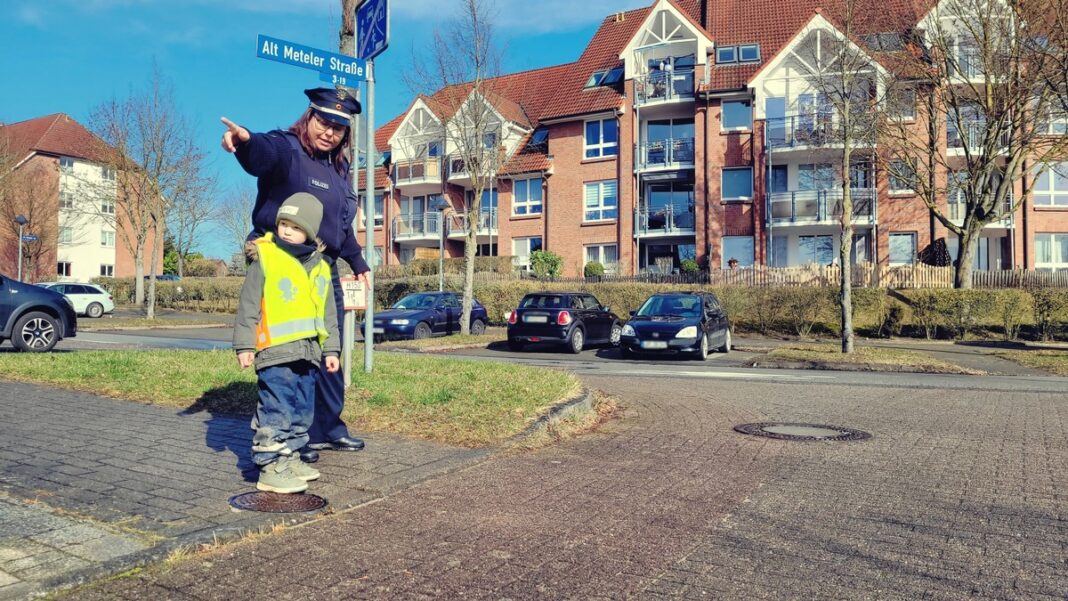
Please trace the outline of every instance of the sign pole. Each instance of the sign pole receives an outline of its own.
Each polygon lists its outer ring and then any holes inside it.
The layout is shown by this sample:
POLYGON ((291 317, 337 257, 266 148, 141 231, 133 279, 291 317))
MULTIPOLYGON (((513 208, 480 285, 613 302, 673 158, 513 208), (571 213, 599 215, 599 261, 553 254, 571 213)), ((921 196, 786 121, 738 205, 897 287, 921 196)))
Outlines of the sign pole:
MULTIPOLYGON (((355 314, 353 310, 344 310, 342 359, 344 379, 344 387, 350 387, 352 379, 352 357, 355 340, 355 314)), ((350 151, 350 175, 353 194, 358 197, 358 146, 359 120, 357 115, 352 115, 350 123, 351 130, 350 151)))
POLYGON ((371 373, 373 369, 373 325, 375 292, 374 279, 374 269, 377 258, 374 245, 375 209, 375 166, 377 162, 374 135, 374 93, 375 81, 373 60, 367 60, 367 92, 365 117, 366 142, 365 159, 366 163, 364 205, 366 240, 365 253, 370 270, 368 274, 367 299, 364 323, 364 373, 371 373))
POLYGON ((19 222, 19 230, 18 253, 18 266, 17 271, 18 275, 17 277, 18 281, 22 282, 23 252, 23 225, 19 222))

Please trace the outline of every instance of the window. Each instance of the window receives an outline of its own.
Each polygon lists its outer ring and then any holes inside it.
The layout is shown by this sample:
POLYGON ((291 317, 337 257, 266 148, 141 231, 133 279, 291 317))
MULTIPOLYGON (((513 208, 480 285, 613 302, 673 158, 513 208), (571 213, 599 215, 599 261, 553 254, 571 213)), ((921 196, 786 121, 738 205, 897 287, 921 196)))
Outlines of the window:
POLYGON ((101 264, 99 274, 102 277, 114 277, 114 266, 109 264, 101 264))
POLYGON ((74 159, 69 157, 60 157, 59 162, 60 167, 61 171, 70 173, 69 172, 73 171, 74 165, 74 159))
POLYGON ((752 128, 752 109, 750 100, 742 100, 740 101, 724 101, 722 107, 722 129, 727 130, 748 130, 752 128))
POLYGON ((101 200, 101 208, 100 206, 101 213, 108 214, 112 215, 115 214, 115 199, 111 198, 105 198, 101 200))
POLYGON ((754 252, 754 238, 750 236, 724 236, 722 250, 722 267, 728 267, 729 262, 732 258, 737 260, 737 267, 749 267, 753 266, 755 261, 754 252))
POLYGON ((890 162, 889 171, 889 189, 890 193, 911 193, 915 191, 916 174, 914 166, 905 161, 895 160, 890 162))
POLYGON ((415 248, 405 248, 401 247, 399 251, 399 260, 402 265, 406 265, 410 263, 415 257, 415 248))
POLYGON ((837 187, 837 175, 836 170, 832 164, 828 163, 822 163, 818 164, 803 164, 798 166, 798 191, 815 191, 831 189, 837 187))
POLYGON ((716 48, 716 64, 725 64, 736 63, 738 59, 736 46, 726 46, 716 48))
POLYGON ((1035 235, 1036 263, 1036 270, 1045 271, 1061 271, 1068 270, 1068 233, 1039 233, 1035 235))
POLYGON ((515 180, 513 192, 513 215, 533 215, 542 213, 542 203, 543 193, 542 178, 536 178, 515 180))
POLYGON ((1068 207, 1068 163, 1061 162, 1052 164, 1045 168, 1040 167, 1036 168, 1036 175, 1033 192, 1034 205, 1050 207, 1068 207))
POLYGON ((114 182, 115 180, 115 169, 107 167, 101 167, 101 175, 104 180, 114 182))
POLYGON ((60 209, 74 209, 74 196, 72 192, 65 191, 61 191, 59 197, 59 205, 60 209))
POLYGON ((62 226, 59 228, 58 239, 58 244, 73 244, 73 228, 69 226, 62 226))
POLYGON ((589 245, 585 247, 586 262, 597 262, 604 266, 606 273, 614 273, 618 265, 618 247, 614 244, 605 244, 603 245, 589 245))
POLYGON ((759 45, 753 44, 749 44, 747 45, 742 45, 738 47, 738 58, 739 62, 760 62, 760 56, 759 45))
POLYGON ((101 230, 101 247, 111 248, 115 246, 115 232, 110 230, 101 230))
POLYGON ((617 190, 617 182, 610 180, 585 184, 585 204, 584 221, 608 220, 617 218, 618 201, 617 190))
POLYGON ((616 84, 622 79, 623 71, 623 67, 619 66, 609 70, 601 70, 593 72, 587 81, 585 87, 588 88, 600 86, 608 86, 616 84))
POLYGON ((71 262, 57 262, 57 276, 70 277, 71 275, 71 262))
POLYGON ((432 158, 441 156, 441 142, 436 140, 428 142, 427 147, 427 157, 432 158))
POLYGON ((1050 108, 1038 125, 1037 133, 1051 135, 1063 135, 1068 134, 1068 113, 1050 108))
POLYGON ((537 127, 532 133, 529 141, 527 145, 527 149, 547 151, 548 131, 546 127, 537 127))
POLYGON ((496 243, 484 243, 478 245, 476 249, 476 256, 497 256, 498 246, 496 243))
POLYGON ((617 124, 614 118, 599 120, 585 122, 585 158, 592 158, 614 156, 618 154, 618 137, 617 124))
POLYGON ((373 265, 380 265, 384 264, 384 251, 383 247, 379 246, 375 246, 374 251, 374 255, 375 257, 373 265))
POLYGON ((834 261, 834 248, 832 236, 799 236, 799 240, 800 264, 831 265, 834 261))
POLYGON ((916 233, 891 233, 889 237, 889 261, 890 265, 904 265, 913 264, 916 256, 916 233))
POLYGON ((512 240, 514 261, 516 265, 524 267, 529 266, 530 262, 530 254, 535 251, 542 249, 542 237, 529 237, 527 238, 516 238, 512 240))
POLYGON ((485 149, 495 149, 497 146, 497 132, 490 132, 483 135, 483 145, 485 149))
MULTIPOLYGON (((384 194, 380 193, 375 193, 374 220, 375 227, 381 227, 384 222, 383 209, 384 211, 384 194)), ((366 217, 361 210, 361 215, 358 217, 359 221, 357 225, 358 229, 365 229, 366 217)), ((359 202, 361 209, 364 207, 364 198, 362 194, 359 197, 359 202)))
POLYGON ((916 116, 916 101, 915 90, 911 88, 906 88, 892 91, 888 94, 887 105, 888 114, 891 118, 901 120, 914 120, 916 116))
POLYGON ((752 171, 752 167, 744 167, 740 168, 723 168, 722 175, 721 197, 725 200, 746 200, 751 198, 753 193, 752 171))
POLYGON ((788 239, 784 236, 772 236, 770 267, 786 267, 788 264, 788 239))

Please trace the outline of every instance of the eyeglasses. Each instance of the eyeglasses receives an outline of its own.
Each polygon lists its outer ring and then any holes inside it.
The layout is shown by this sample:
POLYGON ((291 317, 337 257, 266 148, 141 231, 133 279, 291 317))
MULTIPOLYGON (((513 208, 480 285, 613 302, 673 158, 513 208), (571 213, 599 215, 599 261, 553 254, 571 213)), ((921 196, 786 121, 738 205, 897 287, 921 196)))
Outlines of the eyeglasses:
POLYGON ((328 131, 334 135, 343 136, 348 126, 333 123, 326 120, 316 114, 313 114, 313 120, 320 129, 323 129, 328 131))

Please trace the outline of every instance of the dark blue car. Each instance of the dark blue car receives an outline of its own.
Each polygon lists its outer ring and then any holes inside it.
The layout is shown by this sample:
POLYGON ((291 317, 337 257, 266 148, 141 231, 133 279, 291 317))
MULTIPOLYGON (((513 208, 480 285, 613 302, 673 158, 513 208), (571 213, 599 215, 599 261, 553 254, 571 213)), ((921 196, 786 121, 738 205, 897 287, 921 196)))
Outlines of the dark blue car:
POLYGON ((648 298, 624 326, 620 342, 622 356, 627 359, 637 354, 686 354, 702 360, 708 357, 711 348, 727 353, 731 346, 731 335, 727 315, 713 294, 704 292, 656 294, 648 298))
POLYGON ((42 287, 28 284, 0 275, 0 342, 8 338, 18 350, 29 352, 49 352, 60 339, 76 336, 77 320, 72 302, 62 294, 42 287))
MULTIPOLYGON (((461 299, 457 294, 450 292, 426 292, 410 294, 402 298, 389 309, 375 313, 373 329, 376 340, 419 339, 452 334, 460 331, 460 321, 462 310, 461 299)), ((484 334, 488 320, 486 308, 474 299, 470 321, 470 332, 474 335, 484 334)))

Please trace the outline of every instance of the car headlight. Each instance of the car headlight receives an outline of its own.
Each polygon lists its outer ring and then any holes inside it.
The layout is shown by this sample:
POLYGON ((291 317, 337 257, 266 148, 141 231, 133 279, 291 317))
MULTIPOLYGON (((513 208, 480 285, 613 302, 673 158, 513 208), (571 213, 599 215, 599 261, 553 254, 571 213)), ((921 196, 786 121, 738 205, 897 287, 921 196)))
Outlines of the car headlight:
POLYGON ((405 319, 392 319, 390 322, 391 325, 409 325, 410 321, 411 320, 405 319))
POLYGON ((622 336, 636 336, 636 333, 633 327, 629 324, 623 326, 622 332, 622 336))
POLYGON ((682 329, 676 334, 675 338, 696 338, 698 334, 697 333, 697 326, 689 326, 682 329))

